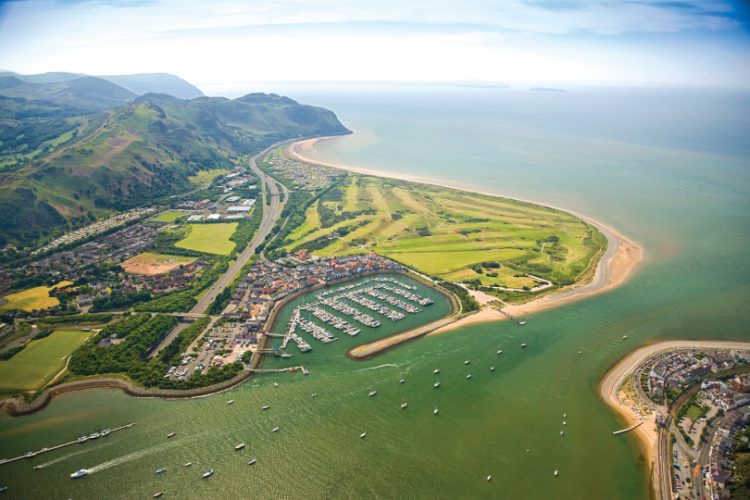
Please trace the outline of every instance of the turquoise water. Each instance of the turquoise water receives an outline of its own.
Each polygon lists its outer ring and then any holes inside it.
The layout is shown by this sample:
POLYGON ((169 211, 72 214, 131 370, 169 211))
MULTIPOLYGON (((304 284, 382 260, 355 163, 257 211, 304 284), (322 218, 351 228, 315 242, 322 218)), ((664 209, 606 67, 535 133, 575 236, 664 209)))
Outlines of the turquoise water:
POLYGON ((608 368, 627 352, 646 342, 668 338, 750 339, 750 269, 747 264, 750 229, 750 98, 747 94, 664 90, 578 90, 566 93, 453 89, 278 89, 296 99, 332 108, 356 134, 323 145, 317 154, 322 159, 440 179, 462 186, 538 200, 585 213, 612 225, 646 247, 647 259, 630 282, 612 292, 532 316, 524 328, 507 322, 475 326, 412 342, 367 362, 354 362, 341 355, 325 355, 315 343, 310 377, 291 374, 258 377, 228 394, 189 401, 135 400, 113 391, 92 391, 61 397, 40 413, 19 420, 0 415, 1 456, 16 455, 108 426, 137 421, 136 427, 102 440, 0 468, 0 483, 11 487, 7 498, 135 498, 162 490, 176 497, 345 498, 648 498, 647 470, 633 436, 611 436, 624 423, 598 400, 595 386, 608 368), (74 469, 105 464, 81 482, 66 479, 74 469), (441 389, 433 389, 433 368, 441 368, 441 389), (217 472, 204 482, 199 475, 210 466, 217 472), (563 412, 568 414, 564 437, 559 436, 563 412), (232 450, 240 440, 249 444, 241 453, 232 450), (251 455, 259 459, 254 469, 245 464, 251 455), (162 477, 152 472, 161 466, 169 468, 162 477), (372 386, 379 392, 375 399, 365 394, 372 386), (187 460, 196 463, 191 470, 180 467, 187 460), (31 466, 56 461, 40 471, 31 466), (398 409, 402 400, 410 402, 407 411, 398 409), (171 441, 164 436, 172 430, 179 434, 171 441))

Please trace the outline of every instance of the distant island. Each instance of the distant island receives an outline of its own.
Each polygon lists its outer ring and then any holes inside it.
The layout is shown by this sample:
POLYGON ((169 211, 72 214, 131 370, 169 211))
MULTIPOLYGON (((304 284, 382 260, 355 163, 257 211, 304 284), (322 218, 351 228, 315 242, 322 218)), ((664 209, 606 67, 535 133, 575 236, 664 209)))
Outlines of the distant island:
POLYGON ((533 87, 529 89, 530 91, 547 92, 559 92, 563 93, 568 91, 563 89, 558 88, 548 87, 533 87))

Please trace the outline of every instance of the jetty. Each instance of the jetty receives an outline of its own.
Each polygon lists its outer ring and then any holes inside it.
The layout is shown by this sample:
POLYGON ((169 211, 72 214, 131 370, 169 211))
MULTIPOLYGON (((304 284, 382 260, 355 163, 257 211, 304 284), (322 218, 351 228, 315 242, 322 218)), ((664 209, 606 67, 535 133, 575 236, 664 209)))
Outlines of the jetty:
POLYGON ((643 424, 643 420, 627 428, 621 429, 613 432, 613 435, 618 435, 626 433, 633 430, 637 428, 643 424))
MULTIPOLYGON (((29 452, 23 455, 17 457, 6 459, 0 459, 0 465, 6 464, 20 460, 32 458, 48 452, 54 451, 69 446, 79 444, 84 444, 90 440, 81 441, 77 439, 75 440, 50 447, 46 447, 36 452, 29 452)), ((110 429, 110 433, 128 429, 134 426, 135 422, 118 427, 110 429)))
POLYGON ((526 324, 526 322, 525 318, 518 317, 502 309, 497 309, 498 311, 510 320, 515 322, 519 325, 522 326, 526 324))

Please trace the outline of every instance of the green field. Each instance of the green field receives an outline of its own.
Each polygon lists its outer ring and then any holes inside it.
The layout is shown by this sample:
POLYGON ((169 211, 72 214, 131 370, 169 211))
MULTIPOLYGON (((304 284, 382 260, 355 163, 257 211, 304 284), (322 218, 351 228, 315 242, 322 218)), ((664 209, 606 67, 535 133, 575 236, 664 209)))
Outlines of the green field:
POLYGON ((171 210, 169 211, 163 212, 155 216, 150 219, 151 220, 168 223, 173 223, 179 218, 186 215, 186 213, 181 211, 175 210, 171 210))
POLYGON ((188 177, 188 179, 192 184, 197 185, 207 185, 211 184, 216 177, 223 175, 230 171, 227 169, 212 169, 208 170, 204 170, 200 171, 195 175, 188 177))
POLYGON ((0 361, 0 389, 3 393, 13 391, 29 391, 38 389, 42 387, 65 366, 66 358, 93 333, 77 330, 59 330, 48 337, 30 342, 24 349, 9 360, 0 361))
POLYGON ((215 223, 213 224, 192 224, 188 225, 189 231, 188 235, 183 239, 176 243, 174 246, 207 253, 222 255, 228 255, 235 249, 235 243, 229 239, 234 233, 239 223, 215 223))
POLYGON ((63 281, 51 287, 43 286, 36 287, 7 295, 3 297, 4 302, 0 307, 0 311, 18 309, 26 311, 41 310, 56 306, 59 304, 58 298, 49 296, 49 292, 55 288, 71 285, 73 282, 66 281, 63 281))
POLYGON ((352 174, 307 207, 305 213, 305 221, 291 232, 284 242, 284 250, 291 252, 304 248, 322 256, 332 256, 371 251, 384 255, 427 274, 451 281, 512 288, 520 291, 542 283, 529 275, 549 280, 558 286, 571 284, 588 276, 593 268, 592 263, 602 252, 607 240, 596 229, 570 214, 558 210, 513 200, 409 182, 352 174))

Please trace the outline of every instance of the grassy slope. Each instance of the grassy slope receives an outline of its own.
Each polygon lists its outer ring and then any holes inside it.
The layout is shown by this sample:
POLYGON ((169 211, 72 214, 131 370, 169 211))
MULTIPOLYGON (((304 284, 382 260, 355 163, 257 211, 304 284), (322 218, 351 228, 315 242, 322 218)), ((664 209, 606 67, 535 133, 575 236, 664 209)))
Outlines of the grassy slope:
POLYGON ((529 273, 552 280, 556 285, 577 281, 600 250, 597 231, 572 215, 560 211, 507 199, 463 192, 444 188, 366 176, 351 175, 351 181, 344 183, 339 201, 319 201, 337 214, 348 212, 353 215, 328 227, 322 227, 316 204, 307 209, 305 223, 295 229, 285 243, 286 250, 291 251, 317 243, 335 231, 349 227, 349 234, 327 242, 313 253, 320 255, 340 255, 374 250, 428 274, 455 281, 479 278, 483 284, 514 287, 533 286, 536 282, 531 278, 514 276, 529 273), (500 269, 484 269, 481 275, 469 267, 486 261, 496 261, 503 264, 500 269), (488 277, 487 272, 497 272, 498 276, 488 277), (364 209, 372 212, 359 214, 364 209))
POLYGON ((0 362, 0 391, 23 391, 39 389, 64 367, 67 357, 93 333, 76 330, 60 330, 43 339, 33 341, 19 353, 9 360, 0 362))

